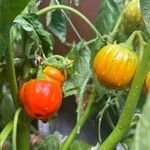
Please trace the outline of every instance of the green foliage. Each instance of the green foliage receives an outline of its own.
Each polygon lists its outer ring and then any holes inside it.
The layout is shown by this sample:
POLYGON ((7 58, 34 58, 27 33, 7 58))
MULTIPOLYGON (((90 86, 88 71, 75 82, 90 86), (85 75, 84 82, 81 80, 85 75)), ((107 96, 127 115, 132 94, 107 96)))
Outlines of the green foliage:
POLYGON ((96 19, 96 27, 101 34, 110 34, 112 31, 118 18, 120 12, 119 11, 118 5, 116 5, 120 2, 119 1, 109 0, 104 0, 100 2, 100 9, 96 19))
POLYGON ((72 144, 70 148, 70 150, 90 150, 91 148, 92 147, 88 144, 82 141, 79 141, 75 140, 72 144))
POLYGON ((15 110, 11 95, 9 95, 11 94, 7 92, 9 91, 5 92, 3 95, 2 104, 2 115, 3 125, 5 125, 10 121, 12 120, 15 112, 15 110))
POLYGON ((46 140, 44 140, 44 142, 42 144, 38 145, 33 149, 37 150, 58 150, 59 148, 59 143, 60 145, 59 140, 59 136, 61 138, 59 134, 55 133, 54 134, 46 138, 46 140))
POLYGON ((0 149, 2 149, 2 147, 5 141, 11 132, 13 128, 13 121, 10 121, 3 129, 1 133, 0 134, 0 149))
POLYGON ((17 17, 14 22, 17 27, 23 29, 22 33, 24 34, 21 36, 25 36, 22 40, 24 48, 23 46, 24 53, 22 54, 25 55, 29 60, 30 55, 35 53, 36 51, 39 52, 43 51, 48 54, 49 52, 50 54, 53 48, 53 41, 52 37, 50 33, 44 30, 42 24, 38 21, 38 17, 36 15, 32 14, 28 15, 24 14, 17 17))
POLYGON ((21 12, 25 7, 29 1, 30 0, 0 0, 0 54, 5 51, 7 45, 9 40, 9 34, 10 28, 13 22, 13 21, 18 14, 19 16, 19 12, 20 14, 21 12))
POLYGON ((91 67, 92 69, 93 61, 93 60, 95 56, 102 47, 106 45, 107 44, 103 42, 102 39, 98 38, 100 39, 98 39, 92 44, 91 49, 92 53, 91 51, 91 61, 90 65, 91 63, 91 67))
POLYGON ((149 150, 150 148, 150 143, 148 142, 150 139, 150 119, 149 115, 150 105, 150 93, 148 96, 145 104, 143 110, 141 117, 141 118, 138 123, 135 135, 135 140, 133 145, 132 150, 142 150, 140 149, 149 150))
POLYGON ((68 95, 76 94, 77 96, 78 107, 77 110, 77 122, 78 122, 82 113, 82 109, 83 101, 88 83, 91 78, 91 72, 92 74, 90 67, 90 57, 91 53, 89 48, 84 46, 84 41, 81 42, 79 42, 76 46, 75 44, 67 55, 68 58, 72 60, 74 60, 72 68, 69 70, 68 71, 68 79, 65 84, 63 89, 65 96, 70 96, 68 95), (83 69, 84 67, 84 71, 83 69))
POLYGON ((65 84, 64 87, 64 92, 65 96, 68 96, 72 94, 72 93, 77 94, 80 89, 82 88, 83 84, 87 77, 88 74, 89 76, 89 80, 90 78, 91 71, 90 66, 90 58, 91 52, 89 48, 85 48, 84 46, 84 42, 79 42, 78 44, 74 45, 67 55, 68 58, 72 60, 73 60, 73 66, 68 71, 68 79, 65 84))
POLYGON ((46 51, 51 50, 52 50, 52 45, 53 43, 51 34, 43 29, 43 25, 38 21, 38 16, 34 15, 35 14, 31 15, 32 14, 25 16, 24 15, 25 20, 27 20, 34 28, 36 32, 39 37, 39 38, 41 41, 43 50, 48 50, 46 51))
MULTIPOLYGON (((40 144, 34 146, 34 150, 57 150, 59 149, 59 145, 60 145, 63 139, 62 140, 62 135, 56 132, 55 133, 49 136, 40 144)), ((70 149, 68 150, 90 150, 91 146, 83 141, 79 141, 75 140, 71 145, 70 149)))
MULTIPOLYGON (((46 21, 46 27, 44 27, 40 21, 39 16, 36 15, 41 1, 35 0, 31 0, 28 4, 28 0, 0 0, 0 80, 0 110, 1 128, 5 126, 0 135, 0 147, 2 145, 9 135, 13 127, 11 121, 13 118, 15 111, 13 101, 8 89, 21 84, 26 81, 36 77, 38 68, 43 69, 46 64, 43 64, 43 60, 48 60, 49 56, 53 56, 53 36, 44 28, 48 28, 62 43, 70 45, 70 50, 65 57, 74 62, 71 67, 67 69, 67 79, 63 86, 63 97, 75 95, 77 104, 77 122, 73 131, 68 137, 71 137, 70 144, 64 147, 69 147, 70 150, 90 150, 92 146, 85 142, 77 140, 73 141, 88 117, 91 115, 96 114, 95 120, 98 119, 98 127, 99 141, 101 141, 101 134, 101 124, 111 124, 110 119, 113 122, 117 120, 123 109, 125 102, 125 100, 131 88, 124 90, 114 89, 116 90, 107 89, 100 84, 93 73, 93 59, 98 51, 104 46, 115 41, 118 43, 124 42, 127 38, 122 27, 121 17, 120 15, 124 7, 124 2, 128 4, 129 0, 102 0, 100 4, 100 8, 97 16, 95 25, 98 31, 79 13, 75 14, 83 19, 96 33, 97 37, 87 42, 81 39, 78 43, 68 44, 66 40, 67 30, 67 20, 69 23, 69 12, 62 9, 58 9, 53 11, 47 12, 46 21), (9 59, 4 53, 9 41, 9 34, 12 38, 12 44, 8 52, 10 56, 9 59), (8 85, 6 75, 6 67, 8 68, 9 77, 15 77, 10 80, 10 88, 8 85), (110 116, 106 123, 103 119, 108 117, 104 116, 106 109, 110 116), (114 120, 110 117, 114 115, 115 119, 114 120), (4 85, 6 88, 4 93, 3 89, 4 85), (110 114, 109 110, 114 112, 110 114), (6 58, 8 62, 6 66, 6 58), (31 71, 35 72, 31 75, 31 71), (16 77, 17 80, 13 79, 16 77)), ((136 91, 140 89, 139 85, 145 77, 141 75, 137 80, 134 86, 135 87, 131 95, 132 97, 129 105, 125 107, 128 113, 124 113, 125 118, 122 122, 124 124, 119 126, 120 136, 126 128, 129 133, 118 139, 123 141, 119 144, 122 149, 130 148, 132 144, 137 120, 133 127, 133 122, 131 123, 131 127, 129 127, 129 123, 132 117, 130 114, 137 111, 134 110, 138 98, 141 93, 136 91), (122 126, 122 132, 120 130, 122 126)), ((135 137, 134 149, 150 149, 148 141, 149 137, 149 128, 150 128, 148 115, 150 95, 145 105, 141 120, 139 122, 135 137)), ((24 113, 19 116, 18 125, 16 121, 17 135, 19 140, 17 143, 18 149, 29 149, 29 134, 30 120, 24 113)), ((141 0, 140 4, 141 4, 142 13, 146 27, 140 32, 138 32, 140 35, 138 40, 134 39, 136 44, 137 40, 144 47, 145 41, 148 41, 150 36, 150 12, 149 10, 150 4, 149 0, 141 0)), ((33 147, 36 150, 58 150, 64 140, 61 134, 56 133, 49 136, 41 143, 33 147)), ((77 7, 80 3, 80 0, 69 1, 65 0, 51 0, 49 5, 70 5, 73 1, 77 7)), ((56 58, 46 62, 52 65, 64 67, 63 63, 56 58)), ((140 110, 144 104, 146 98, 141 94, 140 102, 137 108, 140 110)), ((149 68, 146 64, 140 66, 140 73, 146 73, 145 70, 149 68)), ((113 138, 112 148, 114 146, 114 142, 118 142, 117 138, 113 138)), ((16 95, 16 100, 18 100, 18 94, 17 90, 13 90, 16 95)), ((16 134, 12 140, 16 143, 15 139, 16 134)), ((92 149, 98 149, 98 145, 92 149)), ((40 11, 39 15, 45 12, 40 11)), ((145 60, 150 61, 145 56, 145 60)), ((108 147, 111 145, 108 141, 108 147)), ((145 52, 148 52, 148 47, 145 52)), ((75 33, 80 35, 77 31, 75 33)), ((139 60, 142 56, 140 54, 139 60)))
MULTIPOLYGON (((67 27, 66 17, 65 15, 66 13, 62 10, 56 10, 52 12, 51 11, 47 13, 46 22, 48 27, 54 35, 58 37, 61 41, 61 42, 65 42, 66 41, 67 27)), ((50 2, 50 6, 60 4, 66 4, 66 0, 51 0, 50 2)))
POLYGON ((150 10, 149 12, 150 5, 150 1, 148 0, 140 0, 141 10, 145 25, 146 25, 147 30, 149 33, 150 35, 150 10))

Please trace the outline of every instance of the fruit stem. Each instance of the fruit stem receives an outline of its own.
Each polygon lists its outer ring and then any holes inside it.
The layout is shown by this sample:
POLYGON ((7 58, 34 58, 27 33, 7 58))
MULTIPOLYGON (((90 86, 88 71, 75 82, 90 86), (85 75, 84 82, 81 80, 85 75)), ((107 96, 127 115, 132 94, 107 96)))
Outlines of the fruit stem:
POLYGON ((117 124, 114 130, 113 131, 101 145, 100 144, 99 150, 110 150, 114 149, 115 145, 120 141, 127 132, 130 127, 131 121, 132 121, 132 117, 135 111, 137 103, 138 103, 138 98, 139 100, 140 95, 146 75, 148 72, 150 64, 150 41, 146 46, 144 50, 141 50, 140 55, 139 57, 141 58, 138 64, 136 72, 131 86, 131 89, 127 98, 123 111, 117 124))
POLYGON ((78 131, 79 125, 81 129, 82 127, 83 126, 85 122, 88 118, 90 115, 91 109, 93 105, 93 103, 96 97, 96 89, 94 85, 89 99, 88 105, 86 107, 85 112, 84 110, 83 114, 80 119, 78 125, 77 123, 71 132, 68 136, 67 138, 62 145, 61 144, 60 150, 68 150, 70 146, 78 134, 78 131))

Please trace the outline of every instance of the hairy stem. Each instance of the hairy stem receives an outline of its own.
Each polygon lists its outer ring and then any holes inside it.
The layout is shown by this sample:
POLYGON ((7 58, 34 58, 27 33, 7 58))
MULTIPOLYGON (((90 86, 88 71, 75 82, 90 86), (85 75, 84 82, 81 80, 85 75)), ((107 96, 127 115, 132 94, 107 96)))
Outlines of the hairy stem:
POLYGON ((95 88, 94 86, 90 96, 88 104, 85 110, 78 123, 79 124, 76 124, 72 131, 62 145, 61 144, 60 150, 68 150, 70 146, 78 134, 78 131, 79 125, 81 129, 82 127, 83 126, 85 122, 88 118, 89 117, 91 108, 96 96, 95 88))
POLYGON ((8 80, 10 87, 10 89, 13 100, 16 110, 17 109, 19 105, 18 102, 18 89, 16 77, 15 73, 14 60, 13 62, 14 58, 14 54, 12 46, 12 39, 10 35, 9 45, 7 49, 6 50, 6 57, 7 55, 6 60, 6 64, 7 74, 8 80))
POLYGON ((17 149, 20 150, 29 150, 30 148, 30 118, 24 113, 26 112, 22 112, 21 116, 20 117, 20 121, 18 125, 17 140, 18 138, 17 145, 17 149))
POLYGON ((146 47, 143 51, 144 52, 140 52, 139 61, 139 62, 136 73, 131 86, 131 89, 127 98, 126 103, 124 107, 124 109, 116 126, 114 130, 113 131, 104 142, 100 145, 99 150, 112 150, 115 146, 123 137, 127 132, 130 127, 131 122, 133 114, 134 114, 136 106, 138 102, 145 78, 146 78, 146 75, 148 72, 150 64, 150 42, 149 42, 146 47))
MULTIPOLYGON (((6 50, 6 62, 7 74, 8 80, 10 87, 10 88, 11 93, 13 100, 16 110, 19 106, 18 99, 18 89, 16 77, 15 73, 14 60, 14 54, 12 46, 13 46, 11 34, 11 31, 10 34, 9 44, 8 48, 6 50)), ((24 122, 22 120, 22 125, 19 124, 18 127, 18 132, 17 137, 19 140, 19 142, 17 142, 18 146, 18 149, 21 150, 28 150, 29 148, 29 123, 28 121, 24 122), (22 127, 23 124, 23 129, 22 127)), ((27 118, 25 116, 25 114, 23 118, 27 118)))

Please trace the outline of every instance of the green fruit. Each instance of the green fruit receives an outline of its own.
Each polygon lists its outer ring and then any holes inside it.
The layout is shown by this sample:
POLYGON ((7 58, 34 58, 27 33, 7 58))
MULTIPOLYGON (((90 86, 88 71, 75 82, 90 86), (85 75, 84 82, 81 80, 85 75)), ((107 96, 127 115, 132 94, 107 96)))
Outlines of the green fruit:
POLYGON ((139 0, 134 0, 130 1, 127 5, 124 10, 123 17, 123 23, 124 29, 127 34, 129 34, 136 30, 137 30, 144 26, 143 17, 142 19, 141 13, 139 0))

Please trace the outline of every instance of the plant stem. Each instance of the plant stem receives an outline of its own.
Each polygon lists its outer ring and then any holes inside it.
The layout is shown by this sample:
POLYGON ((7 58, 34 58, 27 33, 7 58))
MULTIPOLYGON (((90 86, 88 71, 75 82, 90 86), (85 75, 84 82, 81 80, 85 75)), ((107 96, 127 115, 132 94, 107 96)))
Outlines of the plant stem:
POLYGON ((36 15, 41 15, 48 12, 49 11, 51 11, 57 9, 61 9, 68 10, 72 12, 78 16, 88 24, 90 28, 94 31, 97 36, 103 40, 103 38, 99 32, 89 20, 81 13, 75 9, 71 7, 64 5, 52 5, 54 6, 49 6, 45 8, 44 8, 41 10, 37 12, 36 11, 36 15))
POLYGON ((106 110, 105 115, 107 121, 111 129, 113 130, 115 127, 113 123, 109 114, 108 110, 106 110))
MULTIPOLYGON (((76 109, 77 112, 77 124, 80 125, 78 124, 80 120, 81 116, 81 115, 83 112, 82 107, 84 96, 88 82, 91 77, 91 73, 88 75, 87 76, 84 81, 80 89, 78 101, 77 111, 76 109)), ((78 131, 79 133, 80 131, 80 126, 79 126, 78 131)))
POLYGON ((17 144, 16 140, 17 134, 17 128, 19 115, 22 109, 21 107, 19 108, 18 108, 15 114, 14 118, 13 127, 12 140, 12 146, 13 150, 17 150, 16 142, 17 144))
POLYGON ((112 150, 115 146, 123 137, 126 133, 130 127, 131 122, 133 114, 134 114, 136 106, 138 102, 144 81, 148 72, 150 64, 150 42, 149 42, 144 50, 141 50, 144 52, 140 52, 139 61, 139 62, 131 87, 131 89, 127 98, 126 105, 125 103, 124 109, 116 126, 114 130, 113 131, 104 142, 100 145, 99 150, 112 150))
MULTIPOLYGON (((61 10, 65 16, 70 25, 77 36, 81 42, 82 42, 86 49, 90 49, 88 47, 88 44, 84 42, 82 38, 74 25, 71 20, 67 15, 64 10, 61 10)), ((55 0, 58 5, 60 5, 59 1, 57 0, 55 0)), ((98 39, 98 37, 95 38, 98 39)), ((102 36, 101 38, 103 38, 102 36)))
POLYGON ((79 126, 81 129, 82 127, 83 126, 85 122, 88 118, 89 117, 91 108, 96 96, 96 91, 95 86, 94 86, 91 93, 88 104, 83 114, 80 119, 78 124, 75 125, 75 126, 67 138, 62 145, 61 144, 60 150, 68 150, 70 146, 78 134, 78 130, 79 126))
MULTIPOLYGON (((68 22, 77 36, 78 36, 79 40, 83 41, 82 40, 82 39, 79 33, 75 27, 71 20, 67 15, 64 10, 61 10, 64 15, 66 18, 68 22)), ((60 5, 60 2, 57 0, 55 0, 58 5, 60 5)))
POLYGON ((15 73, 14 60, 13 62, 14 58, 14 55, 12 45, 13 45, 12 42, 11 31, 10 34, 9 44, 8 48, 6 50, 6 64, 7 74, 8 80, 10 87, 10 89, 13 100, 16 110, 17 109, 19 105, 18 102, 18 89, 16 77, 15 73))
MULTIPOLYGON (((6 52, 6 62, 7 74, 8 80, 10 87, 11 94, 13 99, 14 104, 16 109, 19 107, 18 98, 18 89, 16 77, 15 73, 14 60, 13 62, 14 58, 14 54, 12 46, 13 46, 12 36, 11 38, 12 35, 10 30, 10 36, 8 49, 7 47, 6 52)), ((21 150, 28 150, 29 148, 29 121, 25 121, 23 122, 22 120, 22 124, 20 125, 19 123, 18 127, 19 125, 17 137, 19 140, 20 141, 16 143, 18 144, 18 149, 21 150)), ((23 120, 26 118, 24 114, 23 120)))
POLYGON ((89 45, 93 43, 97 40, 98 40, 98 37, 95 38, 90 40, 86 42, 85 41, 85 45, 89 45))
POLYGON ((20 117, 20 121, 18 125, 18 129, 17 138, 18 140, 17 145, 17 149, 20 150, 29 150, 30 148, 30 118, 24 113, 26 112, 23 112, 20 117))

